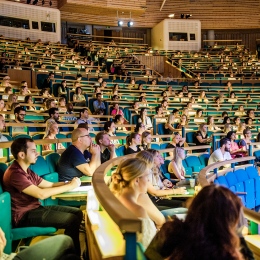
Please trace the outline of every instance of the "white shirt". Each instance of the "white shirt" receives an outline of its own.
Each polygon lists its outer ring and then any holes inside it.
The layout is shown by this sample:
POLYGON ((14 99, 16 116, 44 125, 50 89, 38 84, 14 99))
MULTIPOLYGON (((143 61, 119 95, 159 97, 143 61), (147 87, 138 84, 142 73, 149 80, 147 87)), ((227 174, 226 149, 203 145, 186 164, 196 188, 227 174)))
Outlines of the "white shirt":
MULTIPOLYGON (((1 135, 0 136, 0 142, 8 142, 8 140, 5 136, 1 135)), ((3 150, 4 149, 0 148, 0 157, 3 157, 3 150)))
MULTIPOLYGON (((208 163, 208 165, 210 165, 214 163, 227 160, 231 160, 232 158, 230 154, 230 152, 226 152, 225 151, 224 156, 220 148, 219 148, 213 152, 210 157, 208 163)), ((228 164, 226 165, 223 166, 225 167, 230 167, 230 165, 228 164)))

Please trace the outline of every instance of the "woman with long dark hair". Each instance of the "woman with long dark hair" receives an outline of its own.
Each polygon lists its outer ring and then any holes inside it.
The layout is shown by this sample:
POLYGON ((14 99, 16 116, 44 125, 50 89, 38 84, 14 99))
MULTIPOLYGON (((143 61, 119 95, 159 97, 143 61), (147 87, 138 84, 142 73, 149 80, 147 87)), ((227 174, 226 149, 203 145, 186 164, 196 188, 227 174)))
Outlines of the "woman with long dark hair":
POLYGON ((239 237, 236 231, 242 207, 240 199, 232 192, 228 189, 222 186, 208 185, 202 189, 194 199, 189 207, 186 219, 183 221, 176 218, 172 221, 166 222, 150 244, 145 253, 148 259, 154 259, 185 260, 209 260, 207 259, 216 260, 240 260, 244 259, 239 251, 240 247, 239 237))

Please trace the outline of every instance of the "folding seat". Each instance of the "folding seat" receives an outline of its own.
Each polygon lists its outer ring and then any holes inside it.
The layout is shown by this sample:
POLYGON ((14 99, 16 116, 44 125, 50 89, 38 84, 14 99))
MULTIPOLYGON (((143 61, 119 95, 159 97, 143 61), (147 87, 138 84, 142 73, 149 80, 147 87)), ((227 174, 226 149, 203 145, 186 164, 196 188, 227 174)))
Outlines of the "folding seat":
POLYGON ((187 164, 187 166, 192 168, 193 172, 198 172, 205 167, 201 164, 201 163, 198 157, 196 156, 188 156, 185 160, 187 164))
POLYGON ((248 167, 245 170, 247 173, 250 179, 254 180, 255 192, 255 205, 258 206, 260 205, 260 175, 259 177, 258 172, 256 168, 252 166, 248 167))
POLYGON ((201 163, 201 165, 206 166, 208 165, 208 161, 210 156, 209 154, 201 154, 199 157, 199 159, 201 163))

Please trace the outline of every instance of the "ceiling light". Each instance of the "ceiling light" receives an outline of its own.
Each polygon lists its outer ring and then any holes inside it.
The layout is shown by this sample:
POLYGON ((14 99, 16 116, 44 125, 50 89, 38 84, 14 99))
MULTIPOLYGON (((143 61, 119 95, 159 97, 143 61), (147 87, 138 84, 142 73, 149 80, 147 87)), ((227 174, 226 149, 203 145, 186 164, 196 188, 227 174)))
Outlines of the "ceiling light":
POLYGON ((118 26, 123 26, 123 21, 121 20, 118 21, 118 26))
POLYGON ((169 14, 168 16, 169 18, 173 18, 175 14, 169 14))
POLYGON ((193 16, 190 14, 186 14, 186 19, 187 19, 193 16))
POLYGON ((132 27, 134 23, 132 22, 134 21, 130 21, 127 23, 128 27, 132 27))

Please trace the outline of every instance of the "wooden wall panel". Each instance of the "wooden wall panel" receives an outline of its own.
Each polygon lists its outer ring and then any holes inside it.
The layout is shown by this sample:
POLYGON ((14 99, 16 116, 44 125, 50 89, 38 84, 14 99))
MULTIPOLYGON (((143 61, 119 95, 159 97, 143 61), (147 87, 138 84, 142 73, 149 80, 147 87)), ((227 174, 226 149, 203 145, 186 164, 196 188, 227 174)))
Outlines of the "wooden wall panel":
POLYGON ((164 72, 164 57, 162 56, 146 56, 136 55, 137 57, 141 62, 141 63, 146 65, 146 68, 149 68, 155 70, 161 74, 162 76, 164 72))
MULTIPOLYGON (((88 24, 92 24, 116 26, 117 24, 116 10, 132 10, 132 17, 135 23, 135 27, 142 27, 151 28, 170 15, 169 14, 174 13, 176 18, 180 18, 181 13, 188 14, 193 14, 192 18, 199 19, 202 23, 202 29, 253 29, 260 28, 260 1, 256 0, 195 0, 166 0, 161 12, 160 9, 163 0, 146 0, 146 5, 143 5, 143 1, 125 1, 121 0, 109 2, 113 0, 105 0, 101 6, 90 8, 81 8, 81 12, 72 12, 68 10, 73 7, 76 11, 77 2, 81 3, 84 1, 74 0, 67 0, 71 4, 70 8, 66 8, 67 3, 60 9, 62 13, 62 19, 73 21, 71 20, 84 22, 88 24), (97 14, 98 9, 100 9, 98 18, 97 14), (94 8, 98 8, 95 12, 94 8), (131 9, 128 8, 132 5, 131 9), (105 4, 110 5, 109 7, 105 4)), ((125 13, 126 18, 129 17, 129 13, 125 13)))
MULTIPOLYGON (((58 0, 51 0, 52 3, 52 6, 49 5, 50 1, 50 0, 44 0, 44 5, 42 5, 42 0, 39 0, 37 4, 37 6, 44 7, 54 8, 57 9, 58 7, 58 0)), ((19 0, 21 1, 17 4, 21 3, 23 4, 27 4, 27 0, 19 0)), ((31 6, 32 4, 34 0, 31 0, 31 6)))

